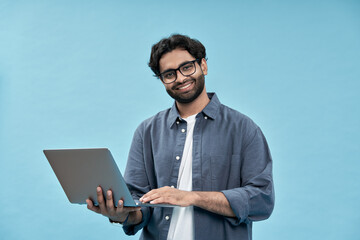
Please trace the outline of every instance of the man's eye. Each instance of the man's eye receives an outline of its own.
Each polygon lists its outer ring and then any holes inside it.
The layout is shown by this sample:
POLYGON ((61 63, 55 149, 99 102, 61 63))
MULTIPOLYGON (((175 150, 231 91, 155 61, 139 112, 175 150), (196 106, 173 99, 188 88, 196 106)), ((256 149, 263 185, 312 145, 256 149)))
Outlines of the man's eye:
POLYGON ((193 65, 191 64, 187 64, 181 67, 182 72, 183 71, 187 71, 192 70, 193 65))
POLYGON ((174 77, 174 72, 170 72, 166 73, 162 76, 165 76, 163 77, 169 79, 174 77))

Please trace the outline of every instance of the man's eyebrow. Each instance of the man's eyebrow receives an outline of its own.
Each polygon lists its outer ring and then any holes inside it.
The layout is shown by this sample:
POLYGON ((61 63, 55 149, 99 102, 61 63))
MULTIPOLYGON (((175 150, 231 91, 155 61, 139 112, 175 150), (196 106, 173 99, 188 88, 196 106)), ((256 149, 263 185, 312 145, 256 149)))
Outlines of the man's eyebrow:
MULTIPOLYGON (((188 60, 186 61, 185 61, 179 64, 178 67, 178 68, 183 65, 189 62, 194 61, 192 60, 188 60)), ((163 73, 175 70, 174 68, 170 68, 168 69, 167 69, 161 72, 162 73, 163 73)))

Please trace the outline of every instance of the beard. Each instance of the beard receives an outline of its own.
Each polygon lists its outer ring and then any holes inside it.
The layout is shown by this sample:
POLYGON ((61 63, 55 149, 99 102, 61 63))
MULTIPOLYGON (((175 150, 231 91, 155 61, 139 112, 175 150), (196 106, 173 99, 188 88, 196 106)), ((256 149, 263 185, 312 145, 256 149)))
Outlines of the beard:
POLYGON ((205 84, 205 78, 204 74, 201 74, 200 76, 196 78, 192 77, 189 78, 189 80, 185 80, 183 84, 187 82, 194 82, 194 86, 195 85, 191 92, 184 93, 178 94, 174 91, 180 84, 178 84, 174 86, 170 89, 166 89, 167 93, 177 102, 187 104, 185 103, 190 103, 193 101, 203 92, 205 84))

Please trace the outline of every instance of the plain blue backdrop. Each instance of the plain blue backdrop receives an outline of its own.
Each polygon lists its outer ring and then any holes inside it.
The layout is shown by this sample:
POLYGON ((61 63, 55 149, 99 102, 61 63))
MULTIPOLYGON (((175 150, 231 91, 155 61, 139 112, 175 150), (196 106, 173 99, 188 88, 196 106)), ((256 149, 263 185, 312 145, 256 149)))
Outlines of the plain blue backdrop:
POLYGON ((20 1, 0 0, 0 193, 0 239, 136 239, 140 236, 126 237, 121 228, 113 227, 106 219, 87 210, 85 206, 70 204, 42 152, 43 149, 58 148, 108 147, 112 151, 121 171, 125 168, 129 148, 134 130, 141 121, 168 107, 173 103, 159 80, 153 77, 147 65, 152 44, 173 33, 182 33, 198 39, 207 47, 209 73, 206 79, 207 91, 215 91, 223 103, 249 116, 260 126, 268 140, 273 155, 276 205, 270 220, 254 223, 254 239, 280 240, 327 239, 360 239, 360 145, 359 141, 360 129, 360 1, 197 1, 20 1))

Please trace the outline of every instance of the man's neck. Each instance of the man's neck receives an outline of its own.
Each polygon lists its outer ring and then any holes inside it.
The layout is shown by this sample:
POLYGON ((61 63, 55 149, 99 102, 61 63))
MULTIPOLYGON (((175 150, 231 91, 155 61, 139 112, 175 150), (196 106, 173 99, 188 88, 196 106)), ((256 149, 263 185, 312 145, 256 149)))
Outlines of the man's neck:
POLYGON ((210 101, 209 97, 208 96, 205 87, 202 93, 193 101, 189 103, 182 103, 176 102, 176 105, 180 115, 182 118, 186 118, 190 116, 198 113, 202 111, 210 101))

